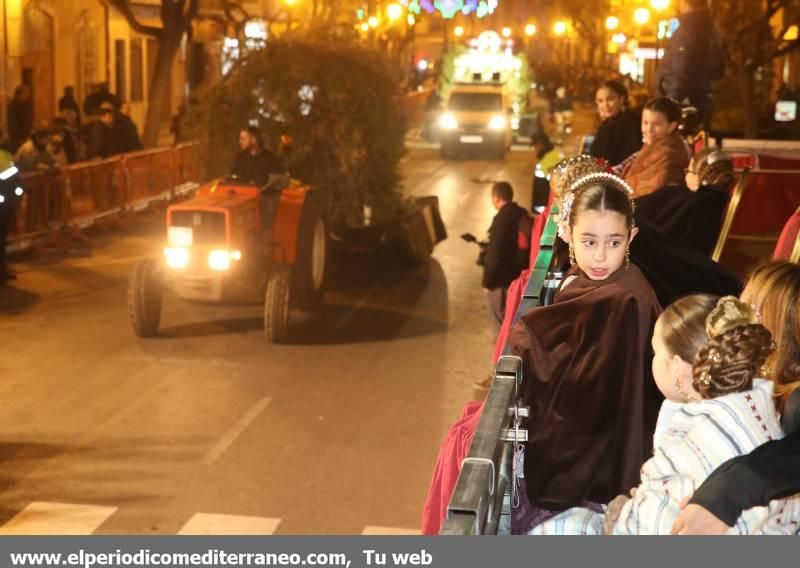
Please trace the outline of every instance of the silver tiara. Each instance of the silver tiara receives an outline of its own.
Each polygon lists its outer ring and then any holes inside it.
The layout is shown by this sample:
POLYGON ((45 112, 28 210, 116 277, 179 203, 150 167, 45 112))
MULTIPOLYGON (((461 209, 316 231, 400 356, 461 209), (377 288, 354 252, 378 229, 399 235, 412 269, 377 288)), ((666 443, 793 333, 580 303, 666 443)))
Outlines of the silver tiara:
POLYGON ((627 194, 629 198, 633 195, 634 191, 632 187, 620 177, 614 174, 605 172, 589 173, 573 182, 568 191, 573 193, 586 186, 598 183, 607 183, 622 191, 627 194))
POLYGON ((614 174, 603 172, 586 174, 572 183, 567 192, 561 199, 561 207, 559 213, 559 236, 566 241, 566 232, 569 225, 570 216, 576 193, 585 187, 597 184, 608 184, 624 193, 629 198, 633 211, 634 207, 634 202, 632 198, 634 191, 632 187, 620 177, 614 174))

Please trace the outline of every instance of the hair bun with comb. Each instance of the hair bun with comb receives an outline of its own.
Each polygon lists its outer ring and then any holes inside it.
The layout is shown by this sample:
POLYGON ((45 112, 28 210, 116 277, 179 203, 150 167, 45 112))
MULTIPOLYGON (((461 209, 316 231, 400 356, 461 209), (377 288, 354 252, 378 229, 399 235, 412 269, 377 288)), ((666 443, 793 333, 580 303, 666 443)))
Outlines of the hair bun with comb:
POLYGON ((716 306, 708 316, 706 320, 706 330, 710 338, 717 337, 737 327, 760 323, 758 315, 753 307, 740 301, 739 299, 733 296, 725 296, 718 301, 716 306))

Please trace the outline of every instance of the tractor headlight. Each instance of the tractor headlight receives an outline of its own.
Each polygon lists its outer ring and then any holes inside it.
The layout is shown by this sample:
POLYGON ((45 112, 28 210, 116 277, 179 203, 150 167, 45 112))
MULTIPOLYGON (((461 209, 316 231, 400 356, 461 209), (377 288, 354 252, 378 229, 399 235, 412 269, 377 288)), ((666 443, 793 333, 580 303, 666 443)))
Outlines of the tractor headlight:
POLYGON ((231 254, 228 250, 212 250, 209 254, 208 260, 209 266, 212 270, 219 271, 225 271, 230 268, 231 254))
POLYGON ((183 247, 168 247, 164 249, 164 254, 166 258, 166 262, 169 267, 179 269, 185 268, 188 266, 190 257, 188 249, 183 247))
POLYGON ((458 122, 455 117, 451 114, 448 113, 441 116, 440 121, 440 128, 447 130, 453 130, 459 128, 458 122))
POLYGON ((494 130, 503 130, 506 126, 506 120, 503 116, 497 115, 491 118, 488 125, 489 129, 494 130))

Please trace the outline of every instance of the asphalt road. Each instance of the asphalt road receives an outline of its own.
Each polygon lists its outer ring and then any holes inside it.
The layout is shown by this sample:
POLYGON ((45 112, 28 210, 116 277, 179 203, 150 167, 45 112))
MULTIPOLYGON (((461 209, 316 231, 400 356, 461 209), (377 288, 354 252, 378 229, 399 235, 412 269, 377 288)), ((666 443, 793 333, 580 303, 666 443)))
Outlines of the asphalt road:
POLYGON ((416 148, 403 160, 405 194, 438 196, 450 238, 438 246, 428 267, 411 272, 396 271, 367 257, 345 259, 336 265, 325 305, 318 313, 296 324, 290 345, 264 344, 260 306, 215 307, 168 300, 162 322, 162 338, 138 340, 130 329, 125 301, 126 281, 135 260, 160 252, 161 218, 145 215, 92 236, 90 248, 79 246, 70 254, 42 253, 18 263, 19 281, 0 292, 0 533, 133 534, 221 533, 334 534, 417 532, 423 503, 442 436, 474 393, 472 384, 490 373, 492 344, 475 248, 457 238, 463 231, 483 235, 494 213, 488 200, 491 180, 511 180, 522 204, 529 204, 533 153, 514 152, 504 161, 440 161, 437 150, 416 148))

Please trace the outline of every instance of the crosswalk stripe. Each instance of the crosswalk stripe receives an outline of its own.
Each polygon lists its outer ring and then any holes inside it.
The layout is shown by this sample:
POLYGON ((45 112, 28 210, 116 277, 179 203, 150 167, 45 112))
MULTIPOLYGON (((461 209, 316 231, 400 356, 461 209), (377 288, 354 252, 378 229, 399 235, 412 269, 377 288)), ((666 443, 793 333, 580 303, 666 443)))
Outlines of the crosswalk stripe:
POLYGON ((263 517, 197 513, 191 517, 178 533, 180 535, 270 535, 274 533, 280 523, 281 519, 277 518, 263 517))
POLYGON ((32 502, 0 528, 0 535, 90 535, 112 515, 117 511, 117 507, 86 505, 36 501, 32 502))
POLYGON ((367 536, 410 536, 416 536, 421 535, 421 531, 417 529, 408 529, 392 527, 376 526, 366 526, 363 530, 361 534, 367 536))

